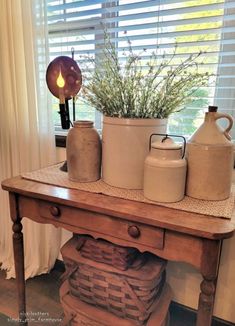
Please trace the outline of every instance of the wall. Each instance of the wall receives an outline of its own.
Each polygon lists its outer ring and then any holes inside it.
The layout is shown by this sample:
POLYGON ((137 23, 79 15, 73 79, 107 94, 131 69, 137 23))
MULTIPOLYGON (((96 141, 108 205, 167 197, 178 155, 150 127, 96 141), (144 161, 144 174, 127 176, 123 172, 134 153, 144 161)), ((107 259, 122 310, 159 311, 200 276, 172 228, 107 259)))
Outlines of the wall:
MULTIPOLYGON (((222 251, 218 282, 214 311, 214 315, 222 319, 235 323, 235 246, 235 236, 232 238, 224 241, 222 251)), ((194 268, 187 264, 181 263, 169 262, 167 272, 168 281, 173 289, 174 296, 173 300, 184 305, 197 309, 199 290, 200 289, 201 275, 194 268)), ((66 157, 64 148, 57 148, 57 158, 58 162, 65 160, 66 157)), ((62 237, 62 244, 66 242, 72 235, 69 231, 63 230, 62 237)))
MULTIPOLYGON (((222 319, 235 323, 235 249, 235 235, 232 239, 224 240, 221 258, 215 304, 214 309, 214 315, 222 319)), ((178 302, 187 306, 197 309, 199 291, 200 287, 200 283, 202 279, 200 274, 194 268, 187 264, 170 262, 168 265, 168 280, 174 292, 174 301, 178 302)))

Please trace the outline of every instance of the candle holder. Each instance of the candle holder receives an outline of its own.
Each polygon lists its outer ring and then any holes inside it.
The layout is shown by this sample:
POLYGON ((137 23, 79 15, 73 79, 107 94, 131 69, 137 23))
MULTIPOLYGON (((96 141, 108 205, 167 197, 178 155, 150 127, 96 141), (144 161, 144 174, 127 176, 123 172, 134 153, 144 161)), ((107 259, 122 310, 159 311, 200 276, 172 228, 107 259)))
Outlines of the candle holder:
MULTIPOLYGON (((71 124, 69 112, 69 103, 68 101, 76 96, 80 89, 82 84, 82 76, 81 71, 79 67, 74 59, 66 56, 59 56, 52 61, 48 66, 46 74, 46 79, 47 85, 50 91, 53 95, 59 99, 59 111, 61 122, 62 129, 69 129, 71 124)), ((74 118, 75 121, 75 115, 74 118)))

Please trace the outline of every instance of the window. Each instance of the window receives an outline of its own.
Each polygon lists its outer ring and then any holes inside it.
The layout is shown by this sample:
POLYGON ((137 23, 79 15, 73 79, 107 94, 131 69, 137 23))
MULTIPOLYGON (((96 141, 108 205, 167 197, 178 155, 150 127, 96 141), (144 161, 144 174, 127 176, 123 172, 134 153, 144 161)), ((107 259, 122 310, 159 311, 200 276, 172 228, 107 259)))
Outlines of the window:
MULTIPOLYGON (((60 55, 71 55, 71 47, 75 52, 75 59, 82 68, 86 54, 95 56, 102 42, 103 25, 110 32, 122 59, 123 50, 128 47, 128 39, 131 43, 133 49, 139 53, 145 48, 144 57, 156 48, 160 56, 164 53, 171 55, 177 42, 177 52, 172 64, 176 64, 184 57, 199 51, 203 51, 199 66, 200 70, 209 72, 216 75, 210 79, 209 86, 197 90, 193 99, 186 109, 172 115, 169 119, 169 132, 187 136, 191 135, 196 128, 200 125, 208 105, 219 105, 219 112, 225 112, 234 115, 235 99, 235 1, 231 0, 123 0, 116 1, 108 0, 47 0, 49 43, 49 52, 50 60, 60 55)), ((82 101, 79 95, 76 104, 76 119, 94 119, 97 129, 101 128, 101 115, 82 101)), ((58 105, 55 101, 54 112, 56 129, 59 130, 58 105)))

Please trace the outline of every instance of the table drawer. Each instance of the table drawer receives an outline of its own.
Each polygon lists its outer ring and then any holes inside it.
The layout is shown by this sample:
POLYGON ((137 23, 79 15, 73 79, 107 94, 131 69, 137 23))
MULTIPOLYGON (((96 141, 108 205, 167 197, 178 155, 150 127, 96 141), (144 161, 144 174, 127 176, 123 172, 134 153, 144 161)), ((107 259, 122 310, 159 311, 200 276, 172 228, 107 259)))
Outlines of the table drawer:
POLYGON ((135 222, 98 213, 81 209, 66 206, 43 201, 39 201, 39 212, 40 216, 52 220, 56 220, 60 223, 68 224, 80 228, 84 229, 84 233, 90 233, 87 231, 92 231, 128 241, 133 243, 137 243, 155 248, 162 249, 164 245, 164 230, 160 228, 145 225, 141 223, 135 222))

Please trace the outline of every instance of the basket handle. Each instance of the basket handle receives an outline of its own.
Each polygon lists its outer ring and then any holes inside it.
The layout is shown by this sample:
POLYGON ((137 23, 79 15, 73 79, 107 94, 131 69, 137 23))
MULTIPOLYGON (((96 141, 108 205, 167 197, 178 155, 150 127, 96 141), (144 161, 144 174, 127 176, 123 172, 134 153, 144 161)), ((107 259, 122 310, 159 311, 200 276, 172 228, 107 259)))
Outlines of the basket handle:
POLYGON ((60 276, 60 280, 63 282, 69 278, 78 268, 78 266, 79 265, 75 264, 74 265, 68 268, 66 268, 66 271, 60 276))
POLYGON ((136 305, 142 313, 147 313, 148 311, 148 310, 144 303, 141 301, 139 299, 134 291, 127 281, 128 280, 124 279, 123 280, 124 287, 127 292, 133 300, 134 301, 136 305))
POLYGON ((62 321, 61 320, 60 326, 67 326, 71 324, 69 323, 73 320, 76 315, 73 313, 67 313, 69 314, 65 314, 62 321))
POLYGON ((77 251, 80 251, 81 249, 84 245, 87 240, 88 239, 82 238, 84 237, 79 237, 77 242, 77 246, 76 247, 77 251))
MULTIPOLYGON (((152 312, 155 308, 155 306, 156 305, 152 304, 147 308, 147 307, 138 297, 135 292, 132 288, 128 282, 124 277, 123 280, 124 287, 126 291, 130 296, 132 298, 136 305, 142 313, 148 313, 152 312)), ((166 279, 166 271, 164 270, 161 277, 161 280, 158 287, 158 294, 161 295, 166 279)))

